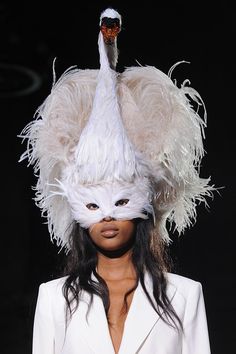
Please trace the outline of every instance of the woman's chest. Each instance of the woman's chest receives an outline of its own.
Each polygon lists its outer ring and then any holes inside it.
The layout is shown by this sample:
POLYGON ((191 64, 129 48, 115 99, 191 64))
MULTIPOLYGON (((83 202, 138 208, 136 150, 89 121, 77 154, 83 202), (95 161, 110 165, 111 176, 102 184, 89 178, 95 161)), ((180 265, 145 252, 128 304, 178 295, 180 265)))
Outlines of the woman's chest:
MULTIPOLYGON (((182 354, 182 337, 178 332, 163 322, 153 309, 146 297, 145 298, 138 288, 134 293, 125 321, 117 322, 118 334, 111 331, 105 312, 103 304, 100 298, 95 297, 90 309, 88 307, 88 302, 81 302, 78 309, 70 321, 66 330, 62 325, 58 327, 58 320, 55 336, 55 354, 114 354, 118 351, 119 354, 182 354), (120 323, 123 329, 119 330, 120 323), (118 337, 118 344, 115 343, 118 337)), ((116 293, 117 298, 112 303, 114 307, 117 303, 121 305, 121 294, 116 293)), ((116 321, 118 317, 117 310, 111 311, 111 321, 116 321)))
POLYGON ((135 281, 130 280, 127 282, 122 283, 112 282, 108 283, 109 285, 109 302, 110 304, 108 314, 108 319, 107 317, 108 323, 109 331, 114 349, 116 354, 118 353, 122 339, 126 319, 132 302, 135 286, 135 281))

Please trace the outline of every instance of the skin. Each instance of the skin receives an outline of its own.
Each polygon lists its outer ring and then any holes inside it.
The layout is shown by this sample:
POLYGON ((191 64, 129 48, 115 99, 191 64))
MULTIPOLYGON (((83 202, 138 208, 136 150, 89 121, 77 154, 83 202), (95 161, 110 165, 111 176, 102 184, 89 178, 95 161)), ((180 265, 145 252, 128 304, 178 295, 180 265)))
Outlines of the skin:
POLYGON ((109 329, 115 353, 118 353, 122 338, 125 320, 133 298, 134 291, 132 291, 127 298, 128 309, 125 309, 124 304, 124 297, 127 292, 135 286, 136 282, 136 273, 132 261, 132 246, 135 239, 135 222, 132 220, 116 220, 108 217, 90 227, 89 234, 93 242, 96 246, 98 250, 98 264, 97 269, 98 273, 105 281, 108 287, 109 291, 110 306, 108 314, 108 321, 109 329))
POLYGON ((134 239, 135 229, 135 224, 133 220, 116 220, 110 217, 106 217, 100 222, 93 225, 89 228, 89 234, 94 244, 98 247, 101 252, 103 251, 109 256, 108 252, 118 252, 123 249, 130 248, 127 246, 131 245, 134 239))

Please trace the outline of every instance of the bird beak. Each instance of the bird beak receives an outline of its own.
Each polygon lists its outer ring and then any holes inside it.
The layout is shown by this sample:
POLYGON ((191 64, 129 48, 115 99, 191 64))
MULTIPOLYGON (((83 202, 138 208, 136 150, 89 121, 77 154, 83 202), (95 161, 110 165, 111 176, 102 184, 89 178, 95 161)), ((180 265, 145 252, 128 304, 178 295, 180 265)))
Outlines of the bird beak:
POLYGON ((108 45, 113 45, 117 36, 120 31, 120 27, 119 25, 115 23, 111 25, 108 26, 104 23, 103 22, 100 28, 101 31, 105 42, 108 45))

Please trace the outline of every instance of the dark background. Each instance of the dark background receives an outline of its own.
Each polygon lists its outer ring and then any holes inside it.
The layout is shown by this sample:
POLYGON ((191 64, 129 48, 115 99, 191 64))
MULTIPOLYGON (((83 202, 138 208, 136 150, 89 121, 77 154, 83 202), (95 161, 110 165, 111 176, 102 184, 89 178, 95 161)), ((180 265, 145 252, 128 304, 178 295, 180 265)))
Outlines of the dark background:
POLYGON ((172 77, 180 84, 187 78, 191 80, 191 85, 200 93, 206 105, 208 116, 205 145, 206 154, 202 162, 201 177, 211 176, 213 185, 224 188, 209 201, 209 209, 202 205, 198 207, 197 223, 179 239, 174 235, 170 250, 178 273, 200 281, 203 286, 208 320, 212 354, 234 354, 236 345, 235 307, 235 192, 234 188, 235 174, 234 142, 235 100, 235 62, 234 57, 235 37, 235 17, 233 9, 225 2, 210 6, 193 1, 185 2, 169 2, 145 1, 140 4, 124 1, 68 1, 61 4, 57 2, 0 1, 0 74, 1 164, 2 189, 1 194, 1 279, 0 312, 1 354, 31 354, 31 346, 33 317, 39 283, 57 277, 63 255, 49 239, 46 225, 33 201, 31 186, 35 183, 32 168, 27 168, 26 162, 18 163, 18 159, 26 147, 17 136, 25 125, 31 120, 36 109, 48 94, 52 84, 52 63, 55 56, 57 77, 70 66, 76 65, 80 68, 98 68, 97 36, 100 13, 108 6, 116 8, 123 17, 123 29, 119 36, 118 43, 120 51, 118 71, 122 71, 127 66, 136 65, 136 60, 143 65, 153 65, 166 73, 173 64, 184 59, 191 63, 178 66, 172 77))

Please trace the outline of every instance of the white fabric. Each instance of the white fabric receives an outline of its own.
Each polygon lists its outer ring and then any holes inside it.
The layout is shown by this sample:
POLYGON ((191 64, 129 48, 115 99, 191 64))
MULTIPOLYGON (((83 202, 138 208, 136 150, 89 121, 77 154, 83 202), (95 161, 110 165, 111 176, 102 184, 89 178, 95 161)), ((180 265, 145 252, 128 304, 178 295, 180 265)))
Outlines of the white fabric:
MULTIPOLYGON (((169 273, 167 293, 175 310, 183 323, 184 335, 163 322, 153 309, 144 293, 140 284, 136 290, 127 316, 119 354, 210 354, 208 331, 202 287, 200 283, 187 278, 169 273)), ((62 293, 62 287, 65 277, 40 285, 35 315, 33 339, 33 354, 115 354, 112 343, 102 301, 99 297, 95 296, 93 304, 86 323, 87 302, 89 298, 87 293, 84 293, 78 309, 74 315, 65 334, 65 300, 62 293)), ((152 287, 151 280, 146 276, 146 286, 151 295, 152 287)))

